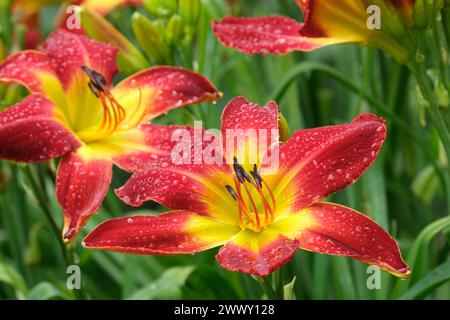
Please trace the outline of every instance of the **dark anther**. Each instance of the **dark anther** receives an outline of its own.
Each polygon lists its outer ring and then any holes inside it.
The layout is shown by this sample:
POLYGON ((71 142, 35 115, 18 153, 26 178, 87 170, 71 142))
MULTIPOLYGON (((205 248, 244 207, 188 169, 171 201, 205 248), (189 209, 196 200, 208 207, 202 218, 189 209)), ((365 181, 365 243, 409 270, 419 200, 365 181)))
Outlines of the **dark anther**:
POLYGON ((229 185, 225 185, 225 186, 227 190, 233 198, 236 202, 238 198, 238 197, 234 189, 229 185))
POLYGON ((89 87, 94 94, 98 97, 98 92, 103 92, 107 90, 107 84, 105 79, 103 75, 96 71, 91 69, 84 65, 80 68, 87 74, 90 79, 89 87))
POLYGON ((251 183, 251 179, 247 172, 245 170, 241 165, 240 167, 242 175, 246 181, 247 180, 250 184, 251 183))
POLYGON ((98 98, 99 98, 99 95, 97 90, 91 82, 89 82, 88 85, 89 88, 94 95, 98 98))
POLYGON ((254 163, 253 171, 250 171, 250 173, 252 176, 254 180, 260 189, 262 189, 263 186, 262 181, 263 181, 261 176, 258 171, 257 165, 255 164, 254 163))
POLYGON ((242 172, 241 166, 240 166, 236 157, 234 157, 233 160, 233 169, 236 175, 239 182, 240 183, 244 183, 244 178, 242 172))
POLYGON ((252 171, 250 171, 251 174, 255 182, 258 186, 261 190, 262 188, 262 179, 258 172, 252 171))
POLYGON ((243 167, 238 163, 238 160, 235 156, 233 159, 233 168, 238 180, 240 183, 244 183, 245 180, 251 183, 251 179, 250 177, 243 167))

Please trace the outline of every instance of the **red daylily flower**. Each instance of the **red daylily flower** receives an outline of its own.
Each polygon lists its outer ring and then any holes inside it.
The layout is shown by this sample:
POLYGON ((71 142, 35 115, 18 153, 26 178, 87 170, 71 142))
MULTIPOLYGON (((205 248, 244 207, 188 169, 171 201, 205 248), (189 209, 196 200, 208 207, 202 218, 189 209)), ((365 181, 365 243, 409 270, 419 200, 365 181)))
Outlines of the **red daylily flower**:
POLYGON ((110 184, 113 163, 126 170, 134 170, 140 161, 149 161, 168 154, 171 150, 170 135, 178 126, 159 127, 144 123, 175 108, 204 101, 217 100, 220 96, 218 90, 203 76, 190 71, 174 67, 154 67, 127 78, 111 89, 112 80, 117 71, 115 62, 117 51, 114 47, 94 41, 84 36, 58 30, 50 36, 40 51, 29 50, 20 52, 9 57, 0 66, 0 82, 15 82, 26 86, 31 94, 20 103, 0 112, 0 158, 24 162, 36 162, 45 161, 61 156, 56 182, 56 193, 58 202, 64 210, 64 239, 68 241, 74 238, 90 216, 98 210, 110 184))
MULTIPOLYGON (((128 205, 138 206, 147 201, 153 200, 175 211, 155 216, 141 215, 109 220, 101 224, 84 239, 83 244, 88 248, 138 254, 191 254, 223 245, 216 258, 224 268, 245 273, 266 276, 289 261, 298 248, 320 253, 352 257, 362 262, 375 265, 399 277, 408 277, 410 270, 401 257, 397 243, 389 234, 367 216, 337 204, 318 202, 331 194, 356 181, 375 160, 386 137, 386 126, 383 120, 371 114, 364 114, 356 118, 352 123, 297 131, 292 138, 279 147, 280 162, 277 170, 265 165, 261 155, 255 163, 239 164, 237 151, 227 152, 225 158, 233 160, 232 164, 168 164, 166 159, 134 174, 124 186, 115 192, 128 205)), ((222 135, 230 129, 253 129, 258 134, 247 141, 246 148, 260 142, 258 131, 278 129, 279 115, 277 106, 273 101, 262 108, 242 98, 236 98, 225 108, 222 118, 222 135)), ((268 145, 277 146, 279 141, 269 141, 268 145)))
POLYGON ((292 51, 309 51, 333 44, 354 43, 371 45, 386 50, 403 62, 409 58, 409 51, 402 41, 407 41, 405 34, 405 28, 412 24, 414 5, 414 0, 381 0, 377 1, 355 0, 296 0, 304 14, 304 24, 287 17, 277 16, 254 18, 244 18, 228 17, 212 24, 215 35, 222 44, 248 54, 285 54, 292 51), (382 25, 381 29, 369 29, 368 24, 369 15, 367 11, 368 5, 376 4, 381 7, 381 15, 382 25))

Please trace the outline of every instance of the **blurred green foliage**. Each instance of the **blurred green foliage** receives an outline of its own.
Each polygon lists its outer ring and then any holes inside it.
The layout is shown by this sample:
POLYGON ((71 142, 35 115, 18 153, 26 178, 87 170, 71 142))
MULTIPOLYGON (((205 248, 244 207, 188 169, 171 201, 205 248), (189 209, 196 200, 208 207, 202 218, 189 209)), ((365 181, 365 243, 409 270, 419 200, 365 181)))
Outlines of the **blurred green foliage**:
MULTIPOLYGON (((311 53, 294 53, 284 56, 247 56, 221 46, 211 32, 210 23, 231 13, 248 16, 275 14, 286 15, 301 20, 301 14, 293 1, 284 0, 258 1, 205 0, 197 11, 184 7, 178 11, 174 1, 144 1, 144 8, 122 8, 109 14, 107 21, 126 39, 131 52, 140 57, 130 69, 122 68, 122 76, 143 67, 162 63, 175 64, 196 70, 209 78, 225 95, 216 105, 206 104, 176 110, 156 120, 157 124, 192 124, 194 119, 202 119, 207 127, 218 128, 223 107, 231 98, 241 95, 256 103, 263 104, 275 98, 292 130, 348 122, 361 112, 374 112, 386 118, 389 128, 388 138, 376 163, 357 183, 332 196, 332 200, 364 212, 388 230, 399 242, 401 250, 413 272, 413 276, 405 282, 383 273, 380 290, 368 290, 366 283, 368 276, 365 265, 346 258, 326 256, 299 251, 280 276, 289 298, 308 299, 450 299, 450 269, 449 265, 450 225, 442 172, 448 164, 442 153, 439 139, 424 112, 425 106, 417 96, 417 85, 410 71, 380 51, 351 45, 330 47, 311 53)), ((191 256, 137 256, 83 250, 80 239, 102 221, 137 212, 119 201, 111 190, 100 212, 92 218, 72 248, 82 271, 82 291, 73 292, 66 289, 66 262, 36 197, 30 187, 23 165, 0 161, 0 299, 70 299, 79 298, 102 299, 260 299, 263 294, 259 284, 248 276, 224 270, 214 260, 215 250, 191 256)), ((7 54, 20 49, 22 28, 15 17, 8 14, 7 0, 0 7, 0 60, 7 54)), ((39 187, 43 190, 53 218, 62 226, 62 213, 56 202, 52 175, 56 163, 32 165, 33 172, 39 177, 39 187)), ((0 86, 0 108, 8 107, 21 99, 25 92, 22 88, 0 86)), ((46 35, 52 30, 57 8, 49 7, 41 11, 41 32, 46 35)), ((115 169, 113 187, 119 187, 126 181, 128 174, 115 169)), ((166 210, 154 204, 148 204, 136 210, 148 214, 166 210)), ((443 108, 442 112, 449 125, 449 108, 443 108)), ((449 9, 444 12, 448 17, 444 24, 450 22, 449 9)), ((448 37, 449 29, 442 33, 448 37)))

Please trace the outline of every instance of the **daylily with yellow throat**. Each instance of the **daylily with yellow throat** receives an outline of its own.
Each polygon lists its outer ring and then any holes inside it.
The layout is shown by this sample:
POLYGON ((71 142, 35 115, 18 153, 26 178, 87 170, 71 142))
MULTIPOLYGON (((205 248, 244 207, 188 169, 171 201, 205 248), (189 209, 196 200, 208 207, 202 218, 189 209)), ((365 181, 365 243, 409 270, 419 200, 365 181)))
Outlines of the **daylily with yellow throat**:
MULTIPOLYGON (((228 17, 213 23, 213 31, 220 42, 224 45, 249 54, 283 54, 293 51, 309 51, 333 44, 352 43, 377 47, 387 51, 402 63, 406 63, 411 57, 414 45, 411 35, 415 32, 414 28, 422 23, 420 17, 425 12, 423 0, 332 0, 296 0, 304 15, 304 24, 287 17, 273 16, 249 18, 228 17), (369 9, 375 4, 379 10, 379 27, 370 27, 370 17, 373 12, 369 9)), ((433 1, 429 10, 438 10, 442 5, 442 1, 433 1)))
POLYGON ((0 66, 0 82, 15 82, 23 85, 32 93, 20 103, 0 112, 0 158, 23 162, 42 162, 61 156, 56 179, 56 197, 64 212, 64 222, 63 237, 66 242, 72 240, 93 213, 99 209, 110 185, 113 163, 128 171, 133 171, 138 161, 147 162, 169 154, 171 149, 170 135, 178 126, 154 126, 146 122, 175 108, 204 101, 217 100, 220 96, 218 90, 203 76, 190 71, 174 67, 155 67, 136 74, 124 80, 111 89, 112 80, 117 71, 116 60, 117 48, 97 42, 86 37, 60 30, 52 34, 47 40, 40 51, 32 50, 22 51, 7 58, 0 66))
POLYGON ((192 254, 223 245, 216 258, 225 269, 262 276, 267 276, 290 260, 298 248, 326 254, 347 256, 378 267, 396 276, 404 278, 409 276, 410 270, 401 257, 397 243, 388 233, 368 217, 344 206, 318 201, 356 181, 375 160, 386 137, 385 121, 371 114, 360 115, 352 123, 297 131, 288 141, 280 145, 273 137, 269 139, 265 133, 279 128, 279 111, 276 103, 271 102, 262 108, 239 96, 231 101, 224 110, 222 118, 223 160, 212 164, 169 164, 170 159, 162 159, 136 172, 124 186, 115 192, 128 205, 138 206, 147 201, 153 200, 175 211, 157 215, 139 215, 109 220, 101 224, 84 239, 83 244, 88 248, 136 254, 192 254), (245 141, 244 148, 239 149, 237 136, 227 139, 229 130, 252 130, 257 133, 245 141), (267 148, 258 148, 257 159, 254 163, 248 162, 250 146, 260 145, 260 139, 266 139, 267 148), (279 147, 279 166, 273 166, 264 160, 279 147), (229 145, 235 146, 230 151, 229 145))

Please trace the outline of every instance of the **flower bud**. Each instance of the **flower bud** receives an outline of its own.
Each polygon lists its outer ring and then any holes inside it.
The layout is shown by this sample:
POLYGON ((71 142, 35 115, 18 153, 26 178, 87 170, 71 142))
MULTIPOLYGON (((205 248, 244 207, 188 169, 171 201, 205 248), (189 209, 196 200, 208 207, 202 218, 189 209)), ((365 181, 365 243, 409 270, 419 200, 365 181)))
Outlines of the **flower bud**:
POLYGON ((448 109, 450 103, 449 96, 444 84, 441 82, 439 80, 436 84, 434 89, 437 100, 439 107, 446 109, 448 109))
POLYGON ((432 22, 435 17, 436 13, 438 13, 444 6, 444 0, 416 0, 414 6, 414 18, 415 26, 419 28, 424 28, 428 26, 432 25, 432 22))
POLYGON ((181 16, 177 15, 173 15, 170 19, 167 26, 167 37, 169 41, 171 44, 176 45, 183 39, 184 33, 184 24, 182 19, 181 16))
POLYGON ((279 135, 280 141, 284 142, 289 140, 291 138, 292 134, 286 119, 282 113, 280 111, 279 113, 279 135))
MULTIPOLYGON (((144 0, 143 5, 149 12, 158 17, 166 18, 172 16, 177 10, 177 0, 144 0)), ((184 0, 180 1, 183 2, 184 0)))
POLYGON ((180 14, 183 19, 185 23, 191 26, 196 26, 200 17, 202 10, 202 4, 201 0, 181 0, 179 4, 179 8, 180 14))
POLYGON ((150 20, 142 14, 135 12, 132 17, 132 27, 137 40, 142 49, 143 49, 149 58, 156 64, 167 64, 171 56, 171 52, 164 35, 165 34, 164 25, 156 21, 154 22, 150 20))

